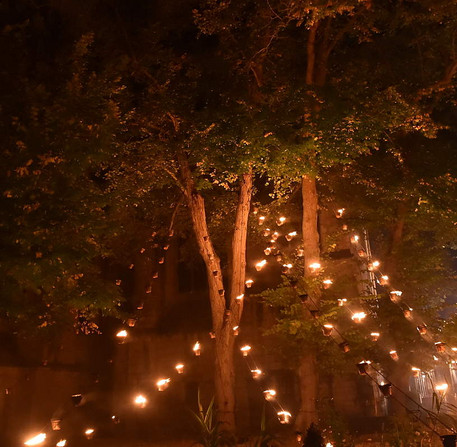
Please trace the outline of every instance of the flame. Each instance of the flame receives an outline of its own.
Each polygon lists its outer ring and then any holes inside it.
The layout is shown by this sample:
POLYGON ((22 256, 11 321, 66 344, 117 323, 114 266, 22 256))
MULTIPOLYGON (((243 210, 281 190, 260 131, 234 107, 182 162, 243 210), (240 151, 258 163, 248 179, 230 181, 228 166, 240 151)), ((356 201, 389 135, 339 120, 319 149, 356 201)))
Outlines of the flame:
MULTIPOLYGON (((142 408, 144 408, 147 402, 147 399, 142 395, 140 394, 136 396, 134 400, 134 403, 142 408)), ((87 435, 87 430, 86 433, 87 435)))
POLYGON ((23 443, 26 445, 31 446, 42 444, 45 440, 46 438, 46 434, 44 433, 40 433, 36 435, 23 443))
POLYGON ((290 412, 286 411, 282 410, 284 411, 279 411, 277 414, 281 424, 286 424, 290 422, 291 415, 292 416, 290 412))
POLYGON ((156 385, 158 389, 158 391, 162 391, 166 389, 168 387, 168 383, 169 385, 171 379, 169 378, 165 378, 167 379, 159 379, 156 383, 156 385))
POLYGON ((365 312, 356 312, 358 313, 354 313, 351 317, 354 322, 359 323, 367 316, 365 312))
POLYGON ((273 389, 270 389, 263 391, 264 396, 266 400, 273 400, 276 395, 276 391, 273 389))

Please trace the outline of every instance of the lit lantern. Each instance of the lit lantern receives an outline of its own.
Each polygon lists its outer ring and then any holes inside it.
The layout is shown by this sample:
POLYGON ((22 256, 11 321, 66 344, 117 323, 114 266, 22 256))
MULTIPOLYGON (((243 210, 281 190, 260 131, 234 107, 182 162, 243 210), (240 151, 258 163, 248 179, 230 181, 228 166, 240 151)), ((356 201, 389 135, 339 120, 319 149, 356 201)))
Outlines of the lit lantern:
POLYGON ((251 288, 251 287, 254 282, 252 279, 249 279, 245 281, 245 284, 247 288, 251 288))
POLYGON ((271 401, 274 400, 277 393, 276 392, 274 389, 269 389, 264 391, 263 392, 264 397, 267 401, 271 401))
POLYGON ((363 258, 367 256, 367 255, 366 251, 362 248, 363 249, 359 249, 358 252, 357 251, 359 257, 363 258))
POLYGON ((448 384, 447 383, 443 383, 435 386, 435 390, 438 391, 443 397, 446 392, 448 388, 448 384))
POLYGON ((242 353, 244 357, 247 357, 251 349, 251 346, 247 345, 244 345, 244 346, 240 348, 240 350, 242 353))
POLYGON ((117 332, 116 336, 119 343, 124 343, 128 335, 127 331, 126 330, 122 330, 118 332, 117 332))
POLYGON ((135 318, 129 318, 127 321, 128 326, 130 327, 134 327, 136 324, 137 319, 135 318))
POLYGON ((327 442, 325 446, 326 447, 333 447, 333 444, 331 442, 327 442))
POLYGON ((141 302, 137 305, 137 310, 143 310, 144 306, 144 304, 145 303, 141 302))
POLYGON ((437 342, 435 343, 435 347, 438 353, 439 351, 440 353, 445 352, 446 348, 446 344, 443 342, 437 342))
POLYGON ((333 328, 334 328, 332 324, 324 324, 322 329, 324 337, 325 336, 330 336, 332 334, 333 328))
POLYGON ((397 361, 399 358, 398 354, 396 350, 391 350, 390 349, 389 354, 394 361, 397 361))
POLYGON ((129 269, 132 270, 134 268, 134 264, 133 263, 129 265, 129 269))
POLYGON ((201 345, 198 340, 194 345, 193 347, 193 351, 195 355, 196 356, 200 356, 201 352, 201 345))
POLYGON ((232 328, 234 336, 240 335, 239 334, 239 326, 235 326, 232 328))
POLYGON ((351 243, 356 244, 359 242, 359 236, 356 234, 355 234, 351 236, 351 243))
POLYGON ((298 249, 297 250, 297 256, 299 257, 303 257, 304 255, 304 250, 300 248, 298 249))
POLYGON ((418 377, 419 377, 421 369, 420 371, 420 369, 416 367, 412 367, 411 369, 413 377, 417 378, 418 377))
POLYGON ((364 361, 366 360, 359 362, 357 365, 358 371, 360 375, 367 375, 367 371, 369 366, 371 363, 370 361, 364 361))
POLYGON ((389 280, 389 277, 386 275, 382 275, 379 280, 380 285, 384 286, 388 284, 389 280))
POLYGON ((348 229, 348 225, 347 224, 343 224, 342 226, 342 230, 345 231, 349 230, 348 229))
POLYGON ((209 331, 209 335, 211 339, 215 339, 216 337, 215 332, 211 331, 210 333, 209 331))
POLYGON ((269 228, 266 228, 263 232, 263 236, 266 237, 268 237, 270 235, 271 231, 269 228))
POLYGON ((314 262, 308 265, 309 269, 314 273, 316 273, 321 268, 321 264, 318 262, 314 262))
POLYGON ((263 225, 264 222, 266 217, 264 216, 259 216, 259 225, 263 225))
POLYGON ((324 289, 326 289, 330 288, 330 287, 333 283, 334 282, 330 279, 327 279, 323 280, 323 285, 324 289))
POLYGON ((366 317, 366 313, 364 312, 357 312, 353 314, 351 318, 355 323, 361 323, 363 319, 367 318, 366 317))
POLYGON ((163 246, 163 250, 167 251, 169 249, 170 245, 168 244, 163 246))
POLYGON ((72 400, 74 406, 78 406, 81 403, 82 399, 82 394, 74 394, 71 396, 71 400, 72 400))
POLYGON ((380 262, 378 261, 371 261, 373 262, 369 262, 367 267, 369 271, 373 271, 380 267, 380 262))
POLYGON ((251 370, 252 377, 255 379, 259 379, 262 376, 263 372, 259 369, 255 369, 251 370))
POLYGON ((180 363, 175 365, 175 368, 178 374, 183 374, 184 370, 184 364, 180 363))
POLYGON ((410 308, 407 308, 403 310, 403 315, 404 313, 405 318, 410 319, 411 319, 412 315, 412 310, 414 309, 410 308))
POLYGON ((379 389, 384 397, 388 397, 392 395, 392 385, 389 383, 382 383, 378 385, 379 389))
POLYGON ((343 307, 347 302, 347 299, 346 298, 342 298, 337 300, 338 304, 339 307, 343 307))
POLYGON ((140 408, 145 408, 147 401, 146 397, 140 394, 136 396, 135 395, 134 401, 135 405, 136 405, 140 408))
POLYGON ((95 431, 95 429, 91 428, 87 428, 84 433, 87 439, 92 439, 94 435, 95 431))
POLYGON ((297 232, 295 231, 288 233, 285 237, 287 241, 291 241, 293 238, 297 236, 297 232))
POLYGON ((278 218, 276 222, 278 226, 279 226, 283 225, 286 221, 286 217, 281 216, 281 217, 278 218))
POLYGON ((336 213, 336 218, 342 218, 343 215, 345 211, 345 208, 341 208, 337 210, 336 213))
POLYGON ((427 326, 424 324, 417 326, 417 329, 420 335, 425 335, 427 332, 427 326))
POLYGON ((156 384, 158 391, 163 391, 168 388, 169 384, 171 379, 169 378, 165 378, 167 379, 159 379, 156 383, 156 384))
POLYGON ((266 254, 267 256, 271 254, 272 250, 271 247, 268 247, 264 249, 265 256, 266 254))
POLYGON ((262 270, 262 269, 266 264, 267 262, 264 258, 264 260, 257 262, 255 265, 256 270, 258 271, 262 270))
POLYGON ((277 413, 278 417, 279 420, 281 424, 288 424, 290 421, 291 417, 291 413, 283 410, 277 413))
POLYGON ((158 262, 159 264, 163 264, 165 262, 165 258, 163 257, 161 257, 158 262))
POLYGON ((236 296, 236 300, 238 301, 242 301, 244 297, 244 294, 239 294, 241 295, 236 296))
POLYGON ((283 264, 282 269, 282 273, 286 273, 290 272, 291 268, 292 270, 293 265, 289 263, 290 264, 283 264))
POLYGON ((115 282, 117 286, 120 286, 122 282, 120 279, 117 279, 115 282))
POLYGON ((372 341, 376 342, 376 340, 377 342, 380 336, 380 333, 378 332, 371 332, 370 336, 371 336, 372 341))
POLYGON ((156 270, 153 274, 153 279, 157 279, 159 276, 159 274, 156 270))
POLYGON ((276 231, 270 236, 272 237, 271 241, 274 242, 279 238, 280 234, 280 233, 276 231))
POLYGON ((457 347, 452 347, 451 350, 455 352, 456 350, 457 352, 457 347))
POLYGON ((44 433, 40 433, 38 434, 24 442, 25 445, 29 446, 33 446, 43 444, 46 439, 46 434, 44 433))
POLYGON ((66 441, 67 440, 63 439, 61 440, 56 443, 56 447, 65 447, 66 445, 66 441))
POLYGON ((60 427, 61 419, 55 418, 56 419, 51 419, 51 427, 53 431, 57 431, 61 430, 61 425, 60 427))
POLYGON ((400 301, 402 294, 402 292, 397 290, 389 292, 390 298, 392 302, 396 303, 400 301))
POLYGON ((275 256, 275 258, 278 263, 282 262, 283 259, 281 254, 279 251, 275 256))
POLYGON ((346 341, 344 341, 340 343, 339 342, 338 347, 345 353, 346 353, 350 351, 350 347, 348 342, 346 341))

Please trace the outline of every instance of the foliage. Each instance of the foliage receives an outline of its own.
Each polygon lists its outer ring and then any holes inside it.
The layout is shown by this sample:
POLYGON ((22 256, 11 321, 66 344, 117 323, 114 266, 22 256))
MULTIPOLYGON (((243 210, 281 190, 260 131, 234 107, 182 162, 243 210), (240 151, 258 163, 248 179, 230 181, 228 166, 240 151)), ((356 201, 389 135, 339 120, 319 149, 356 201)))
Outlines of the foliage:
POLYGON ((324 447, 324 440, 322 436, 321 432, 317 426, 313 423, 309 426, 309 427, 306 433, 303 444, 303 447, 324 447))
POLYGON ((205 447, 210 447, 229 446, 234 444, 233 440, 230 435, 220 430, 216 421, 216 411, 214 407, 214 397, 210 402, 205 411, 200 399, 200 390, 198 390, 197 402, 198 404, 198 413, 192 412, 193 415, 200 433, 200 443, 205 447))

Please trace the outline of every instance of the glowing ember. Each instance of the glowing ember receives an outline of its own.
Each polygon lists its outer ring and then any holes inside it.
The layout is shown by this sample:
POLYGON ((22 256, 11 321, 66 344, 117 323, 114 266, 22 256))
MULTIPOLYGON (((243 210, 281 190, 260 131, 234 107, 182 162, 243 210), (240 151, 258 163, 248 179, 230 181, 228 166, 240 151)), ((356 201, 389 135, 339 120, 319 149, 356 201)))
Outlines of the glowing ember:
POLYGON ((276 222, 278 226, 279 226, 283 225, 286 221, 286 217, 281 216, 281 217, 278 218, 276 222))
POLYGON ((247 288, 250 288, 254 282, 252 279, 249 279, 245 281, 245 284, 247 288))
POLYGON ((247 345, 244 345, 244 346, 240 348, 241 351, 245 357, 248 356, 249 351, 251 350, 251 346, 247 345))
POLYGON ((175 365, 175 368, 178 373, 178 374, 182 374, 184 370, 184 364, 178 363, 180 364, 175 365))
POLYGON ((169 378, 165 378, 167 379, 159 379, 156 383, 156 384, 158 391, 164 391, 167 387, 168 389, 169 384, 171 379, 169 378))
POLYGON ((297 236, 297 232, 295 231, 288 233, 285 237, 287 241, 291 241, 293 238, 297 236))
POLYGON ((42 444, 45 440, 46 438, 46 434, 44 433, 40 433, 35 436, 24 442, 25 445, 31 446, 38 445, 42 444))
POLYGON ((64 439, 62 440, 61 440, 56 443, 56 447, 65 447, 66 445, 66 440, 64 439))
POLYGON ((351 318, 352 318, 353 321, 357 323, 361 323, 363 319, 365 319, 367 315, 366 314, 365 312, 356 312, 358 313, 354 313, 351 318))
POLYGON ((141 408, 143 408, 145 407, 147 403, 147 398, 140 394, 134 398, 134 403, 141 408))
POLYGON ((291 413, 290 413, 287 411, 281 411, 277 413, 279 420, 281 424, 288 424, 290 421, 291 417, 291 413))
POLYGON ((263 373, 260 369, 253 369, 255 370, 251 370, 251 373, 254 379, 257 379, 261 377, 263 373))
POLYGON ((200 356, 201 350, 201 345, 198 340, 194 345, 193 348, 194 353, 196 356, 200 356))
POLYGON ((260 261, 254 265, 257 271, 263 270, 262 269, 267 263, 268 262, 264 259, 265 260, 260 261))
POLYGON ((273 389, 270 389, 263 391, 264 397, 267 401, 275 400, 274 399, 276 395, 276 391, 273 389))

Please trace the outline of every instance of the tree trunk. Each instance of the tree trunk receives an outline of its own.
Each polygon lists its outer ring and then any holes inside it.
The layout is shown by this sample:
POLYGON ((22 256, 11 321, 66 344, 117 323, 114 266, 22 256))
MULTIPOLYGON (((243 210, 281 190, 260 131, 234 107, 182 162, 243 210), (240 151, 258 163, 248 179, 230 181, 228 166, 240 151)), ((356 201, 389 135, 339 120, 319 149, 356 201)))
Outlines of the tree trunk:
MULTIPOLYGON (((309 175, 303 175, 302 182, 303 216, 302 226, 303 238, 304 266, 305 279, 314 276, 314 271, 309 267, 312 263, 320 261, 320 251, 318 227, 318 198, 316 188, 316 182, 315 178, 309 175)), ((299 371, 299 378, 301 403, 300 408, 296 422, 296 428, 301 431, 305 431, 312 422, 317 423, 318 419, 317 409, 318 387, 318 380, 316 360, 316 353, 310 349, 304 354, 300 360, 299 371)), ((320 289, 311 288, 308 292, 312 300, 313 305, 319 305, 320 297, 320 289)))
POLYGON ((252 190, 252 172, 241 176, 239 199, 236 215, 232 244, 232 263, 229 300, 226 298, 220 261, 213 246, 208 230, 204 199, 196 189, 187 160, 182 156, 179 161, 185 196, 191 215, 194 231, 202 258, 206 266, 213 327, 215 335, 215 368, 214 377, 217 413, 217 420, 221 431, 235 432, 235 385, 233 352, 234 348, 234 336, 233 327, 239 325, 244 301, 236 298, 244 293, 247 227, 252 190))

